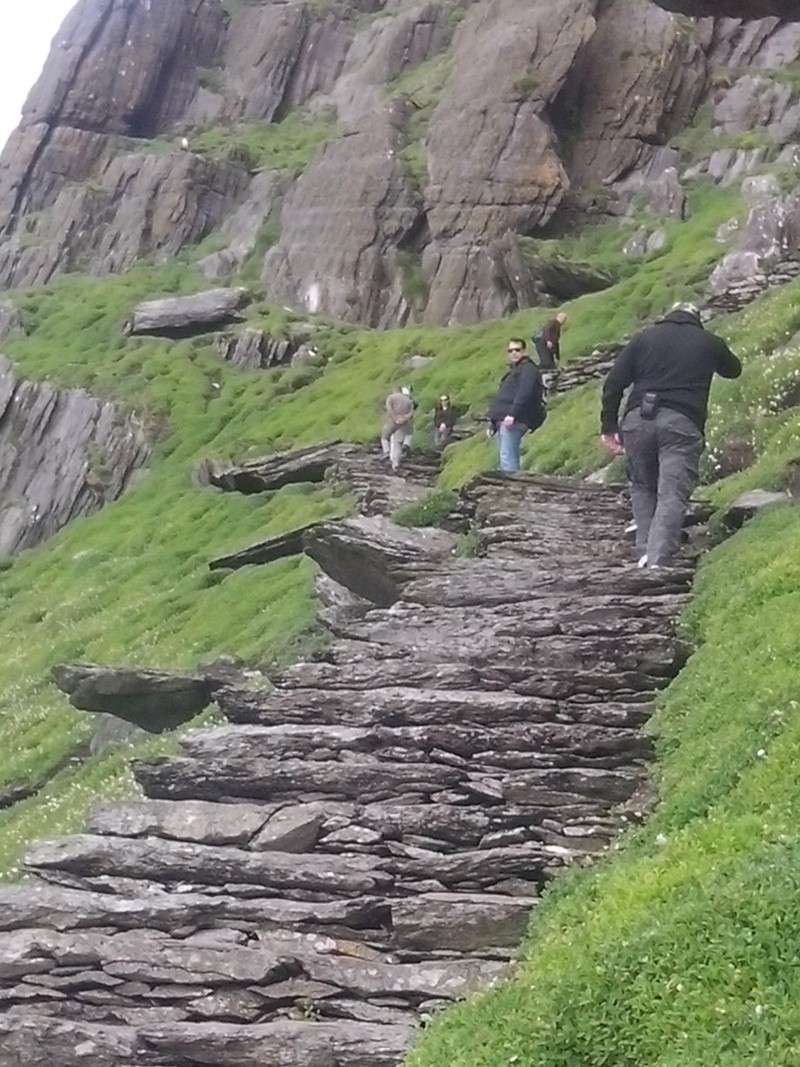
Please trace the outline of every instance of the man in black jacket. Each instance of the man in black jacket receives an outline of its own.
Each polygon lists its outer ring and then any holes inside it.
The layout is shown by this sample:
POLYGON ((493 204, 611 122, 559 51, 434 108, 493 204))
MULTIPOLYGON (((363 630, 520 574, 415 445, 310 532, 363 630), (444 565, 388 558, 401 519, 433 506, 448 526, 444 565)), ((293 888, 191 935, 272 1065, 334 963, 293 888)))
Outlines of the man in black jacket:
POLYGON ((524 340, 513 337, 508 343, 507 354, 509 369, 502 379, 497 393, 491 405, 489 415, 491 426, 498 434, 500 470, 509 473, 520 470, 520 452, 522 439, 526 433, 537 428, 543 423, 546 413, 542 380, 538 369, 528 357, 524 340))
POLYGON ((602 443, 615 455, 624 450, 627 456, 637 534, 637 550, 642 568, 669 565, 680 545, 685 508, 697 481, 699 460, 704 446, 704 432, 711 382, 715 373, 726 378, 738 378, 742 365, 723 340, 705 331, 698 310, 692 305, 679 305, 664 319, 635 336, 619 356, 604 386, 602 412, 602 443), (632 385, 621 424, 617 421, 624 391, 632 385))

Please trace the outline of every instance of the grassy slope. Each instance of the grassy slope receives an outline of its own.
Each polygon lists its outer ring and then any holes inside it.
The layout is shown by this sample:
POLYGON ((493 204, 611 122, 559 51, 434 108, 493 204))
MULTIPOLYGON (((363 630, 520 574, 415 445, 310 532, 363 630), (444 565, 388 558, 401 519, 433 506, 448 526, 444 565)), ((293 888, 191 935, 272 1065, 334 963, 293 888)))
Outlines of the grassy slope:
MULTIPOLYGON (((800 670, 800 510, 785 507, 772 510, 713 552, 700 571, 696 598, 683 624, 699 648, 685 671, 664 695, 652 727, 658 742, 657 777, 661 803, 654 818, 611 859, 558 885, 535 915, 516 980, 438 1019, 409 1059, 409 1067, 744 1067, 796 1067, 800 1037, 800 921, 796 907, 800 881, 800 809, 796 770, 800 756, 800 708, 797 681, 800 670)), ((718 326, 746 363, 742 379, 716 385, 709 426, 712 451, 731 433, 752 436, 758 459, 747 471, 708 486, 707 493, 720 506, 748 487, 781 487, 787 463, 800 457, 800 414, 797 385, 800 375, 800 283, 793 283, 718 326)), ((562 432, 568 467, 589 465, 593 454, 563 422, 596 410, 596 388, 568 398, 550 421, 552 440, 539 454, 552 458, 562 432)))
POLYGON ((553 892, 534 920, 517 979, 478 1000, 445 1015, 431 1028, 410 1060, 413 1067, 704 1067, 795 1067, 800 1036, 800 921, 795 904, 800 886, 800 804, 796 787, 800 737, 797 679, 800 668, 800 567, 796 548, 800 534, 800 511, 781 508, 766 515, 713 554, 700 573, 696 600, 685 625, 701 647, 664 699, 654 725, 661 754, 657 769, 662 801, 655 818, 612 861, 574 877, 553 892))
MULTIPOLYGON (((374 438, 384 392, 400 379, 413 379, 425 413, 444 389, 481 412, 497 378, 508 333, 531 333, 544 311, 461 330, 414 329, 380 334, 332 326, 323 330, 319 343, 332 359, 324 374, 309 382, 309 372, 246 373, 221 365, 206 341, 124 340, 119 329, 134 302, 145 297, 200 288, 202 282, 184 261, 165 268, 140 267, 122 278, 91 280, 75 277, 21 299, 30 336, 7 343, 6 350, 25 375, 86 387, 135 405, 163 434, 150 471, 141 484, 104 512, 75 524, 40 549, 23 555, 0 575, 0 635, 6 654, 0 667, 0 743, 8 754, 0 763, 0 788, 50 775, 86 740, 91 724, 86 716, 73 712, 46 681, 54 662, 79 659, 186 667, 228 652, 256 661, 289 654, 312 620, 310 567, 305 561, 289 561, 225 577, 208 575, 206 560, 271 533, 341 511, 347 503, 324 491, 288 489, 271 498, 244 498, 192 487, 189 474, 193 462, 208 455, 245 456, 330 437, 365 440, 374 438), (423 350, 438 357, 427 369, 409 374, 401 369, 406 355, 423 350)), ((607 292, 573 302, 568 348, 575 357, 632 329, 637 322, 698 288, 721 249, 712 239, 716 226, 739 208, 735 195, 698 189, 691 223, 670 227, 668 250, 607 292)), ((115 755, 68 768, 37 797, 0 815, 0 872, 14 873, 20 849, 33 837, 79 826, 87 802, 95 792, 129 788, 122 759, 115 755)), ((545 429, 532 440, 526 463, 545 470, 583 470, 597 464, 592 390, 564 399, 545 429)), ((443 483, 454 485, 493 461, 491 449, 479 438, 450 450, 443 483)), ((277 332, 286 326, 287 316, 255 304, 251 318, 277 332)), ((596 255, 615 255, 625 234, 598 235, 596 255)))

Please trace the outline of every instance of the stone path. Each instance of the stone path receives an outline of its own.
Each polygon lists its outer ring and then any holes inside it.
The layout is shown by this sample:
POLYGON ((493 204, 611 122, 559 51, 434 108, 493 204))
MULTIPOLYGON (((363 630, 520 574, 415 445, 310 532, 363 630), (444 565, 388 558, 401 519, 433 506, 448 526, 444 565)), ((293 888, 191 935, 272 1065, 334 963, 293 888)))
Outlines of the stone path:
MULTIPOLYGON (((504 976, 543 888, 564 869, 607 847, 627 819, 638 819, 647 804, 645 723, 653 695, 678 672, 685 655, 672 626, 687 594, 689 572, 641 572, 631 566, 622 532, 628 514, 621 497, 580 481, 483 476, 465 493, 458 513, 475 518, 485 554, 477 560, 454 556, 454 533, 401 530, 378 514, 320 526, 308 550, 322 565, 323 613, 334 639, 320 659, 290 667, 269 683, 257 671, 244 674, 217 693, 230 725, 185 736, 179 755, 136 766, 146 800, 96 811, 86 834, 34 846, 27 859, 32 881, 0 893, 0 1063, 156 1067, 391 1067, 400 1062, 418 1024, 445 1005, 504 976)), ((423 492, 430 480, 424 471, 389 490, 378 461, 361 457, 367 512, 381 500, 423 492)))

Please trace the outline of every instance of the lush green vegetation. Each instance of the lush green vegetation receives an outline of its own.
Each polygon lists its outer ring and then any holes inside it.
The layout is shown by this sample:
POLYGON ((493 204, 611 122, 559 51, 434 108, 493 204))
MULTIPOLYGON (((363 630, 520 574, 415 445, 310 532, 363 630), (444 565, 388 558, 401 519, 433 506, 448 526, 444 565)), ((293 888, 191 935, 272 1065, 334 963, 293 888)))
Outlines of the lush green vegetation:
MULTIPOLYGON (((313 120, 298 112, 292 112, 279 122, 251 122, 228 126, 216 126, 195 133, 189 138, 191 151, 210 158, 237 164, 251 170, 271 169, 297 173, 302 172, 314 158, 325 143, 336 136, 336 121, 320 119, 313 120)), ((120 147, 127 150, 146 151, 161 154, 177 150, 174 141, 158 138, 147 141, 120 139, 120 147)), ((213 81, 217 72, 214 68, 202 74, 202 81, 213 81)))
MULTIPOLYGON (((6 350, 25 375, 88 388, 133 406, 159 437, 150 471, 123 499, 0 569, 0 632, 6 653, 0 668, 0 739, 8 755, 0 764, 0 790, 58 775, 41 794, 0 814, 0 871, 14 873, 22 845, 33 837, 79 827, 87 803, 99 794, 130 790, 125 758, 119 754, 72 763, 92 729, 89 717, 73 711, 46 680, 54 662, 78 659, 186 667, 228 653, 256 662, 297 654, 298 642, 313 640, 310 568, 304 561, 289 561, 225 576, 207 573, 206 561, 264 536, 345 510, 348 502, 320 489, 288 489, 266 498, 222 494, 192 485, 191 466, 209 455, 240 458, 334 436, 359 441, 375 439, 386 391, 410 379, 420 402, 417 436, 427 443, 430 413, 442 391, 480 416, 502 370, 508 334, 532 334, 548 312, 537 311, 460 330, 416 328, 378 333, 318 321, 315 342, 328 358, 326 366, 297 372, 243 373, 220 363, 204 338, 177 342, 124 338, 119 329, 136 300, 203 287, 187 260, 161 269, 142 266, 123 277, 100 280, 71 277, 20 298, 29 336, 7 341, 6 350), (405 369, 406 357, 420 351, 436 358, 418 372, 405 369)), ((693 195, 692 221, 669 226, 667 250, 607 291, 575 301, 569 308, 566 356, 576 358, 633 330, 643 319, 696 292, 722 248, 712 238, 718 225, 740 209, 735 195, 699 187, 693 195)), ((556 401, 547 424, 526 443, 525 466, 550 471, 587 472, 605 461, 596 446, 596 390, 590 387, 556 401)), ((454 488, 494 461, 493 444, 479 435, 447 450, 441 488, 454 488)), ((786 305, 765 304, 768 319, 746 316, 738 327, 760 345, 766 332, 778 342, 793 298, 787 290, 786 305)), ((255 302, 248 311, 251 321, 283 336, 291 329, 293 314, 255 302)), ((621 231, 588 235, 599 256, 615 255, 627 236, 621 231)), ((463 550, 475 551, 474 537, 463 550)))
POLYGON ((446 519, 459 500, 455 492, 444 490, 437 490, 416 503, 408 505, 396 511, 392 517, 396 523, 409 527, 423 527, 440 526, 446 519))
POLYGON ((800 1036, 798 946, 800 922, 795 904, 800 885, 800 800, 795 779, 800 750, 797 681, 800 664, 800 565, 796 548, 800 530, 800 511, 787 507, 767 514, 713 554, 702 569, 686 629, 701 647, 663 700, 653 728, 658 739, 661 804, 646 829, 632 836, 620 854, 559 884, 535 916, 517 978, 483 997, 446 1014, 433 1024, 408 1062, 414 1067, 601 1067, 632 1064, 638 1067, 795 1067, 800 1036))

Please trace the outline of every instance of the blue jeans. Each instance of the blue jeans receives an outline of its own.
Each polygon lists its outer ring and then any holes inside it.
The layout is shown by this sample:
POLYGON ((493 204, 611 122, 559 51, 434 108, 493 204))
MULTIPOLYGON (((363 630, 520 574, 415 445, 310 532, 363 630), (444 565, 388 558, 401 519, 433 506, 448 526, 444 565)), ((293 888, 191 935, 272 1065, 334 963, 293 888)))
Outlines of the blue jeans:
POLYGON ((520 467, 520 453, 522 439, 527 431, 527 427, 521 424, 516 424, 511 427, 507 427, 501 424, 498 434, 499 463, 501 471, 511 473, 519 471, 520 467))

